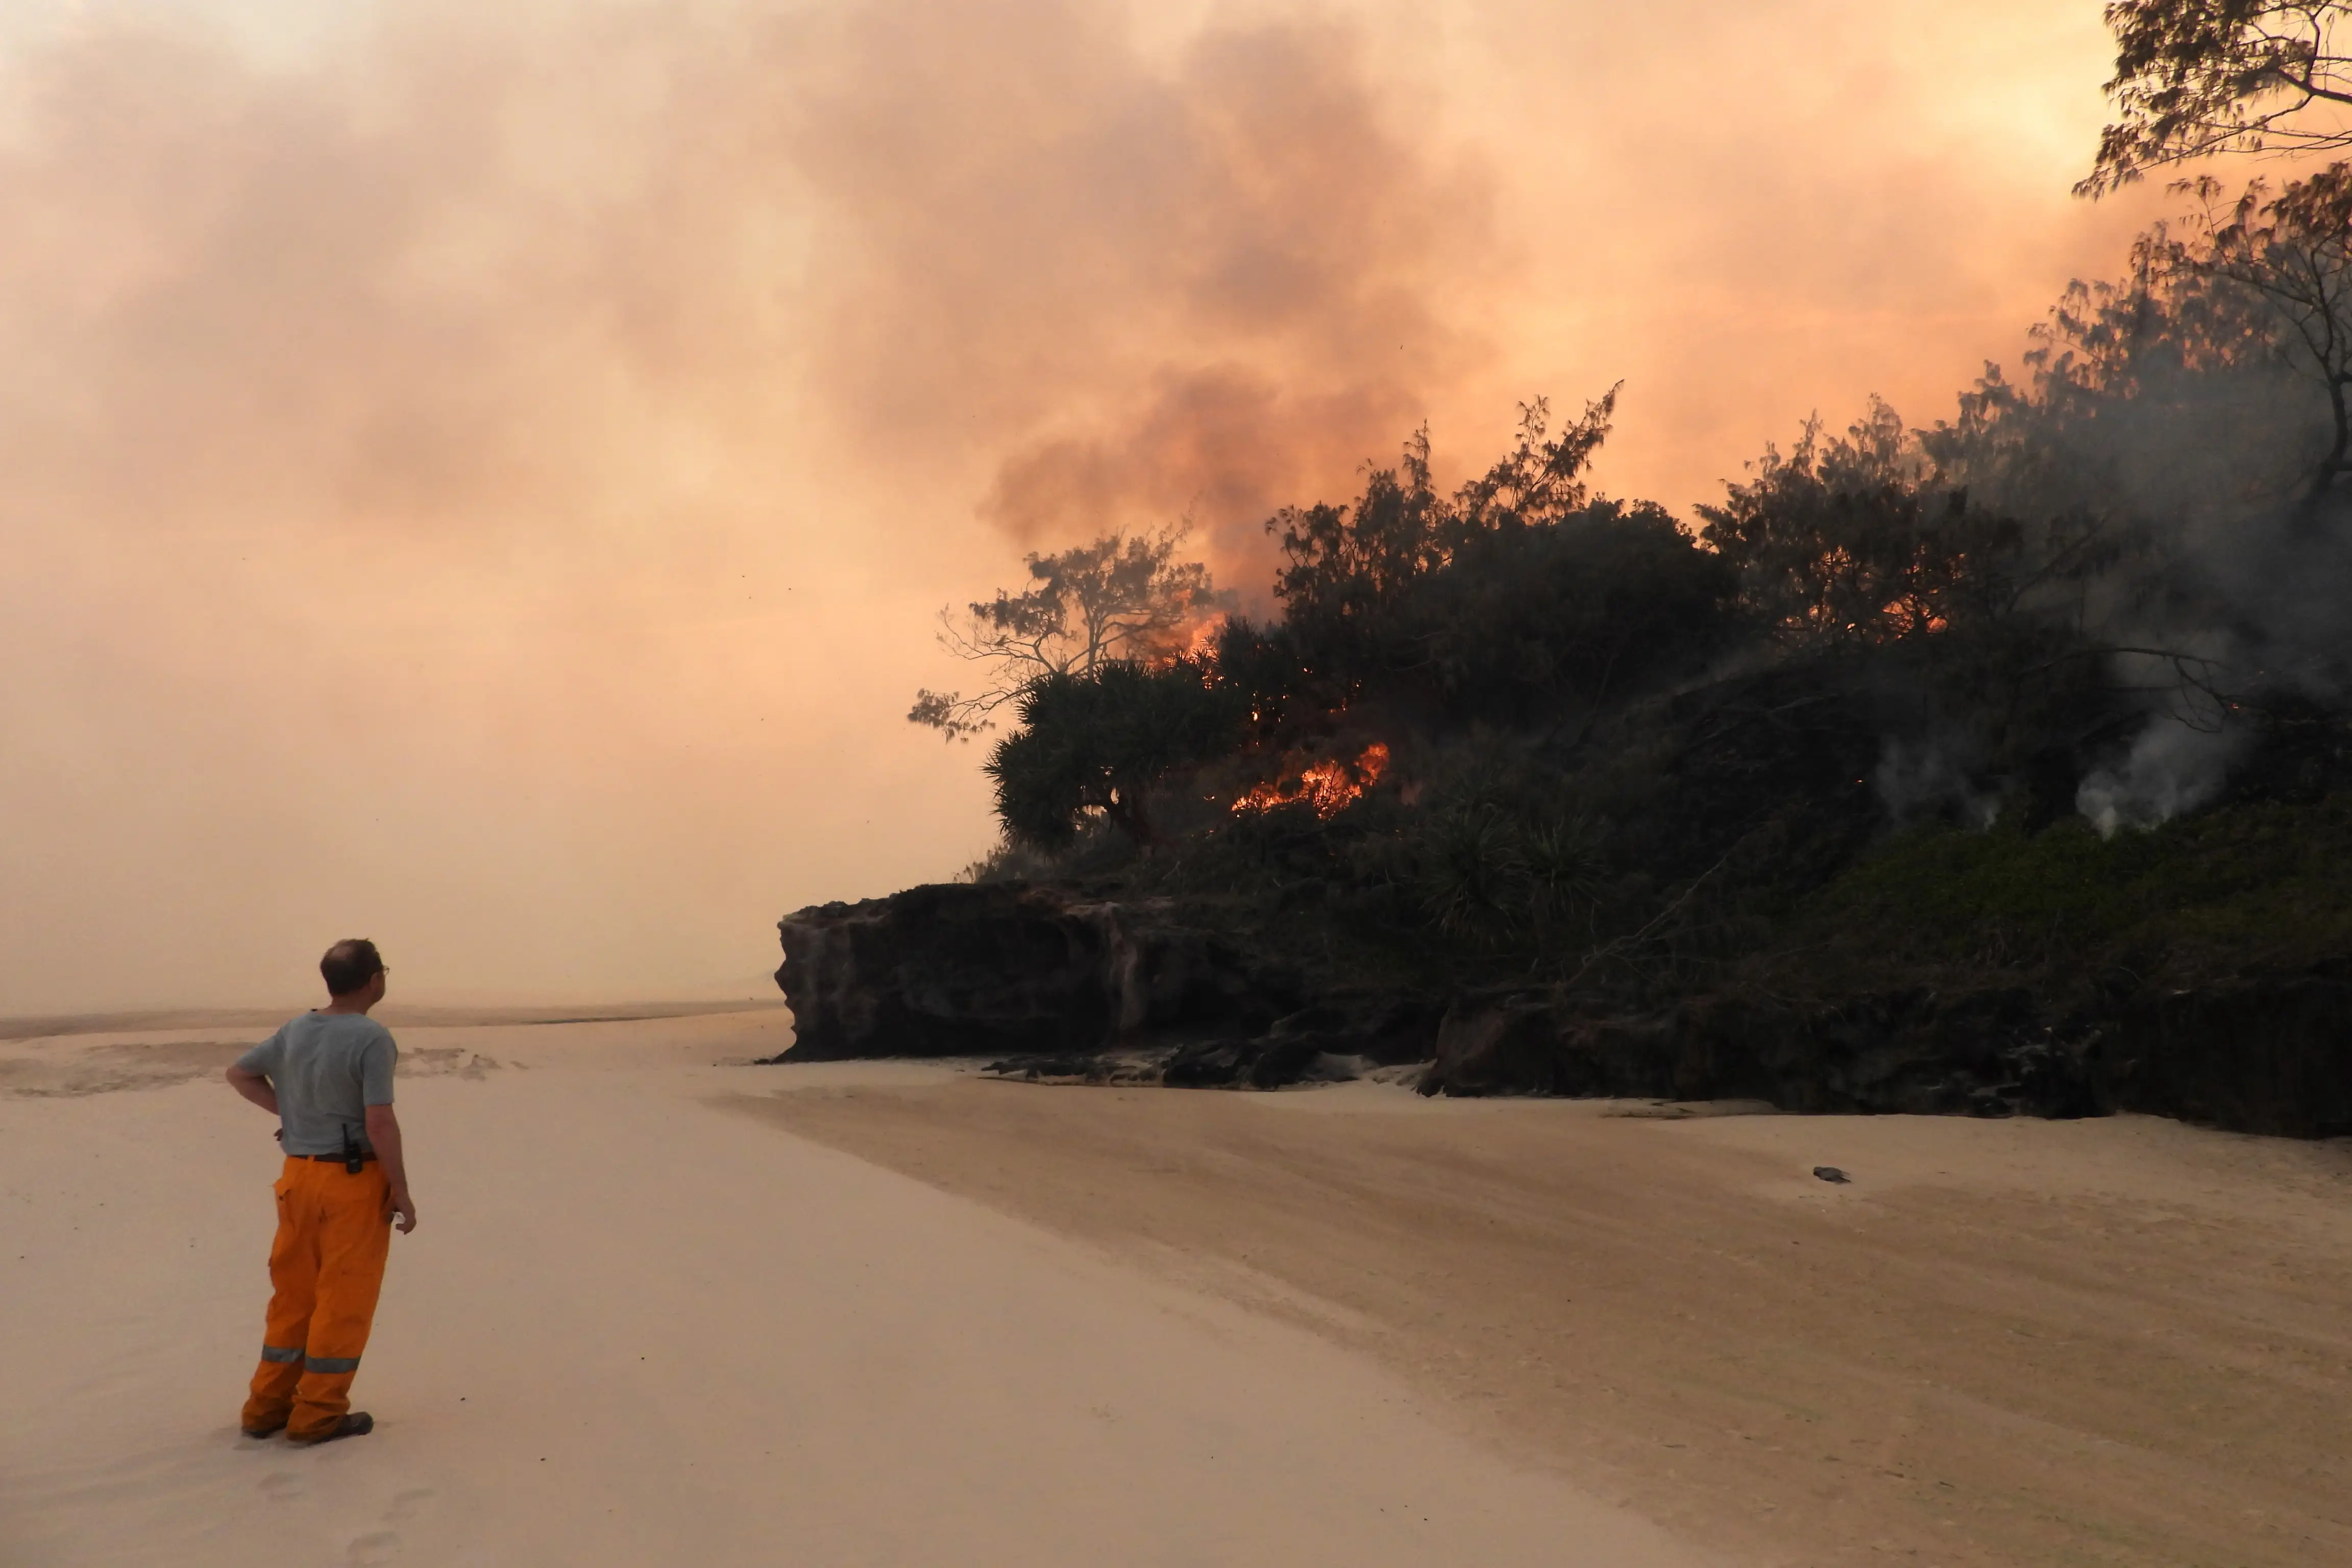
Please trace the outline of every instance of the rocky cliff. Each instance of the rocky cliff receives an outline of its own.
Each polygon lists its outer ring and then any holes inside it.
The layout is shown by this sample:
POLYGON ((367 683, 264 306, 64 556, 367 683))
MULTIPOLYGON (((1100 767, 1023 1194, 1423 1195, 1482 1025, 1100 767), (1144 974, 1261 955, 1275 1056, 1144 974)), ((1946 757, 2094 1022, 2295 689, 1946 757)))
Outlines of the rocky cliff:
POLYGON ((2135 1110, 2252 1132, 2303 1137, 2352 1136, 2352 984, 2322 975, 2287 975, 2116 999, 2057 1015, 2030 991, 2013 988, 1946 995, 1925 990, 1864 995, 1813 1008, 1713 995, 1646 1016, 1590 1016, 1567 999, 1538 994, 1463 995, 1442 1020, 1423 1092, 1761 1100, 1794 1111, 2074 1117, 2135 1110))
POLYGON ((1259 1032, 1300 1005, 1297 977, 1252 962, 1206 931, 1183 924, 1168 904, 1094 902, 1056 889, 1006 884, 921 886, 884 899, 803 909, 779 922, 785 960, 776 977, 796 1018, 795 1059, 1080 1052, 1159 1037, 1189 1026, 1259 1032))
POLYGON ((2116 996, 2061 1012, 2024 987, 1945 994, 1916 988, 1812 1005, 1709 994, 1652 1014, 1594 1013, 1591 1001, 1535 988, 1489 987, 1440 998, 1407 988, 1323 987, 1241 951, 1172 900, 1105 901, 1048 885, 919 887, 886 899, 803 909, 779 923, 786 960, 776 976, 795 1016, 797 1042, 782 1060, 989 1055, 1004 1075, 1050 1080, 1263 1088, 1351 1074, 1368 1064, 1427 1062, 1422 1092, 1762 1100, 1791 1110, 2073 1117, 2136 1110, 2243 1131, 2308 1137, 2352 1134, 2352 983, 2323 974, 2252 977, 2226 985, 2116 996))

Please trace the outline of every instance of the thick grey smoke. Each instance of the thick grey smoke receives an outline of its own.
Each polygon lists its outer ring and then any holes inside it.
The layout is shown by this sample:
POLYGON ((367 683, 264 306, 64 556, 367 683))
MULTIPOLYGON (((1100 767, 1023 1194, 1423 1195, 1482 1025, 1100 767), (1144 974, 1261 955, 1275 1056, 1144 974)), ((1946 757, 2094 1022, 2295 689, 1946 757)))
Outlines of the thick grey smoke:
POLYGON ((998 457, 980 512, 1026 545, 1191 517, 1251 588, 1269 575, 1259 522, 1281 504, 1347 484, 1364 458, 1385 453, 1492 358, 1491 323, 1507 284, 1487 163, 1400 120, 1399 105, 1369 71, 1360 31, 1328 19, 1241 19, 1195 34, 1171 50, 1148 50, 1117 9, 1066 0, 1014 0, 960 7, 878 0, 843 16, 814 61, 821 86, 794 118, 794 154, 829 218, 814 276, 836 302, 824 340, 829 384, 853 393, 875 429, 908 447, 977 430, 998 457))
POLYGON ((2290 725, 2340 709, 2352 686, 2352 626, 2340 611, 2352 594, 2352 505, 2336 497, 2313 509, 2301 499, 2316 455, 2326 447, 2325 393, 2306 376, 2273 363, 2230 374, 2151 377, 2142 402, 2123 404, 2100 422, 2112 510, 2129 522, 2137 546, 2093 589, 2088 626, 2126 651, 2109 660, 2115 680, 2143 694, 2148 718, 2122 750, 2087 773, 2077 794, 2077 809, 2106 837, 2122 827, 2150 828, 2212 804, 2259 750, 2258 735, 2284 707, 2314 710, 2289 717, 2290 725))
POLYGON ((2122 827, 2150 828, 2201 807, 2218 795, 2228 782, 2230 764, 2244 750, 2244 737, 2239 731, 2201 728, 2174 718, 2158 718, 2139 732, 2117 763, 2095 770, 2084 779, 2077 794, 2077 809, 2107 838, 2122 827))
POLYGON ((2003 804, 1998 792, 1981 788, 1977 782, 1977 771, 1961 739, 1954 734, 1914 742, 1890 737, 1884 744, 1873 782, 1893 821, 1901 826, 1922 815, 1950 815, 1976 828, 1988 828, 1998 819, 2003 804))
POLYGON ((2315 500, 2312 487, 2333 438, 2327 388, 2295 336, 2263 298, 2186 265, 2139 285, 2073 286, 2016 380, 1990 371, 1954 422, 1900 439, 1898 482, 1926 484, 1923 548, 1957 550, 1985 597, 1969 611, 1980 634, 2021 638, 1965 665, 1976 686, 1922 703, 1937 730, 1887 741, 1875 782, 1897 823, 1926 811, 1988 826, 2004 791, 2030 784, 2042 807, 2053 804, 2052 767, 2070 774, 2074 807, 2103 834, 2155 826, 2220 799, 2239 766, 2293 765, 2307 788, 2326 766, 2304 742, 2338 724, 2352 679, 2352 508, 2340 485, 2315 500))

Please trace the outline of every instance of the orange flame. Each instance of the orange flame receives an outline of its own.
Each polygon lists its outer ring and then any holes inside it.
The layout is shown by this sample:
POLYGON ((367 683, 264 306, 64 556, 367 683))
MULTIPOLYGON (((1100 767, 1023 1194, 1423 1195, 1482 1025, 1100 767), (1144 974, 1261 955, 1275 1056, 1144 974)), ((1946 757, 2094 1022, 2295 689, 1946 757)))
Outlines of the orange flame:
POLYGON ((1328 820, 1354 802, 1383 774, 1391 755, 1386 744, 1374 742, 1351 763, 1340 758, 1310 764, 1293 776, 1286 772, 1281 779, 1260 784, 1234 801, 1231 809, 1237 815, 1301 802, 1308 804, 1319 818, 1328 820))

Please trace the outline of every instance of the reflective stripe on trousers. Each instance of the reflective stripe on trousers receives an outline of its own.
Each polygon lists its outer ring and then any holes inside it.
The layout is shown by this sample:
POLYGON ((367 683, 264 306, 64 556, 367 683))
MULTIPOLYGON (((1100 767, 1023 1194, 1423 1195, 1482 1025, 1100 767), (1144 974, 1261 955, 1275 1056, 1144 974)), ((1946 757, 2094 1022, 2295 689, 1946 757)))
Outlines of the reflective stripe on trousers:
POLYGON ((350 1408, 349 1390, 367 1342, 390 1245, 387 1185, 380 1163, 370 1162, 354 1175, 339 1163, 289 1158, 276 1187, 279 1222, 268 1261, 274 1291, 267 1315, 263 1349, 241 1425, 251 1431, 284 1425, 293 1437, 314 1436, 331 1430, 350 1408))

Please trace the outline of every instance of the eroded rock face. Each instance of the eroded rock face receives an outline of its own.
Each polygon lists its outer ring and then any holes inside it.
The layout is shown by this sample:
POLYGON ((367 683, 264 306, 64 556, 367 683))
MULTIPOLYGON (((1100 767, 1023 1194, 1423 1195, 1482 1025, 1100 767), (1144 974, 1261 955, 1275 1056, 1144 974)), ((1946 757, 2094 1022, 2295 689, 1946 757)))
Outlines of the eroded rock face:
POLYGON ((1685 1100, 1761 1100, 1790 1110, 2077 1117, 2101 1110, 2085 1050, 2043 1019, 2026 993, 1999 990, 1949 997, 1918 991, 1855 997, 1843 1005, 1809 1012, 1706 996, 1656 1014, 1592 1017, 1569 1001, 1539 995, 1459 998, 1440 1029, 1438 1056, 1421 1085, 1424 1094, 1478 1095, 1520 1093, 1685 1100))
POLYGON ((1090 1052, 1188 1026, 1219 1027, 1255 1036, 1298 1005, 1297 979, 1249 961, 1208 933, 1184 926, 1167 904, 1089 902, 1061 890, 1012 884, 918 887, 885 899, 805 908, 779 922, 785 960, 776 977, 795 1016, 794 1060, 1023 1053, 1062 1055, 1090 1052))
POLYGON ((2251 976, 2228 985, 2111 997, 2062 1013, 2028 990, 1895 991, 1801 1007, 1733 995, 1700 995, 1652 1014, 1594 1014, 1592 999, 1515 988, 1461 993, 1448 1004, 1411 990, 1311 991, 1298 976, 1255 962, 1162 902, 1111 903, 1048 887, 962 884, 918 888, 887 899, 805 909, 779 922, 786 957, 776 977, 793 1010, 798 1038, 782 1060, 974 1055, 999 1058, 994 1071, 1035 1081, 1268 1089, 1349 1073, 1349 1064, 1433 1061, 1422 1092, 1765 1101, 1790 1111, 2072 1117, 2140 1110, 2245 1131, 2310 1137, 2352 1135, 2352 981, 2332 975, 2251 976))
POLYGON ((1586 1016, 1572 1002, 1538 994, 1472 994, 1458 998, 1439 1028, 1437 1058, 1421 1083, 1423 1094, 1612 1096, 1692 1100, 1758 1099, 1792 1111, 2080 1117, 2136 1110, 2248 1132, 2308 1137, 2352 1135, 2352 984, 2323 976, 2286 976, 2127 998, 2060 1016, 2024 989, 1994 989, 1948 995, 1919 990, 1857 996, 1832 1006, 1801 1009, 1704 995, 1665 1012, 1631 1016, 1586 1016))
POLYGON ((2243 1131, 2302 1137, 2352 1136, 2352 984, 2334 977, 2295 975, 2145 996, 2126 1006, 2097 1045, 2095 1058, 2102 1098, 2117 1108, 2170 1116, 2243 1131))

